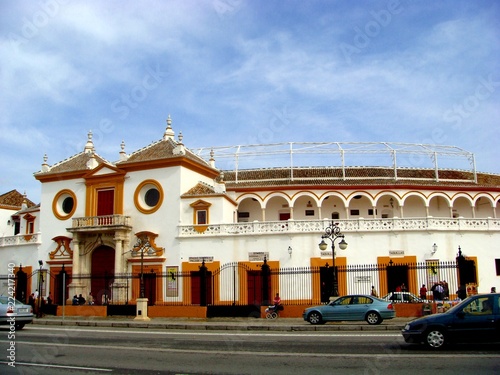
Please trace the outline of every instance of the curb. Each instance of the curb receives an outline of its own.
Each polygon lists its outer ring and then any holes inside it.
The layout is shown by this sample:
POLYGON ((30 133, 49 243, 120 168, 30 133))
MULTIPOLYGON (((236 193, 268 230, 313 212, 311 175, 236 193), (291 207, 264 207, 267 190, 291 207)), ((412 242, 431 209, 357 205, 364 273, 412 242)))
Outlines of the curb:
POLYGON ((270 331, 295 332, 362 331, 401 331, 407 321, 388 321, 378 325, 370 325, 366 323, 354 322, 331 322, 321 325, 312 325, 306 322, 300 323, 299 319, 279 319, 275 321, 265 320, 258 322, 246 320, 236 321, 190 321, 162 321, 159 319, 153 319, 147 322, 141 321, 134 321, 133 318, 116 320, 112 319, 95 320, 93 319, 61 319, 41 318, 33 320, 33 325, 55 326, 105 327, 124 328, 158 329, 163 330, 191 330, 214 331, 270 331))

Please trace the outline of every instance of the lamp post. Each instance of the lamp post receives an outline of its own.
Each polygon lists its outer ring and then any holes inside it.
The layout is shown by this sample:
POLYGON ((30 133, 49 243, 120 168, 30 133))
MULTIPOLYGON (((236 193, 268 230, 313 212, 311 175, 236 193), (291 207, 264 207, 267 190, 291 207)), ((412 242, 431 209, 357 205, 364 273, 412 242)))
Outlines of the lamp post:
POLYGON ((43 266, 43 262, 44 261, 40 260, 38 262, 40 267, 39 270, 38 289, 38 294, 36 304, 37 302, 37 316, 39 319, 42 315, 41 309, 42 305, 41 303, 42 301, 42 295, 43 277, 42 270, 43 266))
POLYGON ((144 275, 143 271, 144 263, 144 252, 145 254, 146 250, 149 255, 152 251, 151 246, 147 237, 139 237, 137 242, 134 246, 133 250, 131 251, 134 253, 140 252, 141 257, 140 268, 140 298, 145 298, 144 275))
POLYGON ((143 268, 144 254, 144 250, 142 250, 141 253, 141 261, 140 280, 140 298, 145 298, 144 283, 143 268))
POLYGON ((336 271, 335 260, 335 240, 342 239, 339 243, 339 248, 344 251, 348 245, 344 240, 344 236, 341 232, 339 224, 332 221, 330 225, 325 229, 325 234, 322 235, 322 239, 318 247, 323 251, 327 249, 327 243, 323 240, 328 239, 331 241, 332 257, 333 280, 332 285, 332 296, 336 297, 339 295, 338 288, 338 283, 336 271))
POLYGON ((151 255, 154 251, 151 246, 147 237, 138 237, 138 241, 133 248, 132 252, 136 254, 140 252, 141 257, 140 268, 140 296, 136 303, 136 320, 149 320, 147 314, 148 300, 145 296, 144 275, 143 271, 144 263, 144 254, 147 250, 147 255, 151 255))

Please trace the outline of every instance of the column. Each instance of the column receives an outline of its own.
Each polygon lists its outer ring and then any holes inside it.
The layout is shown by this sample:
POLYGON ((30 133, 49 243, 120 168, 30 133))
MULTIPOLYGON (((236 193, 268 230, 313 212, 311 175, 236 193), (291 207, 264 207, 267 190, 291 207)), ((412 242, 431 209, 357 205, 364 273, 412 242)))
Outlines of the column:
POLYGON ((73 296, 81 294, 86 297, 87 296, 86 285, 82 284, 81 279, 77 277, 81 274, 80 259, 80 246, 81 244, 77 233, 74 233, 72 242, 73 246, 73 253, 72 276, 72 282, 68 286, 68 294, 66 302, 69 305, 71 305, 73 296))
POLYGON ((123 264, 124 253, 125 253, 123 244, 126 237, 126 234, 116 230, 114 238, 115 252, 115 259, 114 270, 115 276, 113 284, 111 300, 121 303, 125 303, 127 300, 126 289, 127 285, 127 281, 124 273, 123 264))

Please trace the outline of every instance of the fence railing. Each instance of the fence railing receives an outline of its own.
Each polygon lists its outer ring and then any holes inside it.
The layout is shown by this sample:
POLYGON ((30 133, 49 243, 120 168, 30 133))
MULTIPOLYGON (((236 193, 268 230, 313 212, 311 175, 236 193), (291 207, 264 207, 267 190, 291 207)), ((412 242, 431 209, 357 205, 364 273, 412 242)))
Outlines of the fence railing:
MULTIPOLYGON (((267 263, 251 269, 244 264, 235 262, 224 265, 215 271, 208 271, 203 262, 199 272, 185 272, 143 273, 144 294, 150 305, 264 305, 270 303, 275 293, 279 293, 284 305, 302 304, 315 304, 327 302, 331 295, 333 280, 333 267, 303 267, 266 269, 267 263)), ((418 263, 398 263, 338 266, 336 274, 339 294, 370 294, 373 286, 380 297, 398 290, 406 291, 419 296, 421 287, 425 284, 427 291, 425 296, 428 300, 433 298, 432 286, 441 281, 447 290, 440 298, 455 299, 459 290, 464 288, 465 284, 476 282, 475 264, 465 273, 458 262, 427 261, 418 263)), ((140 273, 132 274, 74 275, 69 273, 53 275, 49 273, 40 289, 52 293, 54 303, 63 304, 63 295, 68 299, 72 298, 70 286, 75 285, 81 286, 88 291, 84 297, 88 300, 88 292, 92 293, 94 302, 99 305, 104 304, 133 304, 140 295, 141 285, 140 273)), ((39 286, 40 279, 36 271, 28 276, 25 289, 21 291, 16 286, 16 291, 26 296, 39 286)), ((0 276, 0 285, 5 286, 8 276, 0 276)), ((0 290, 0 294, 6 294, 5 290, 0 290)))

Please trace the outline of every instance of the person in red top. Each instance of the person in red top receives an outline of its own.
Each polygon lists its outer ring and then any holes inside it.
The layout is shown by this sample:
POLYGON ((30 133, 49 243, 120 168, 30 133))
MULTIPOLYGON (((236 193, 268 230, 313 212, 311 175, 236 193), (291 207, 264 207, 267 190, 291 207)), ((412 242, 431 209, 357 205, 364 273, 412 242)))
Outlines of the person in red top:
POLYGON ((425 284, 422 284, 422 287, 420 289, 420 298, 422 299, 426 299, 427 289, 425 284))
POLYGON ((281 306, 281 299, 278 292, 276 294, 273 301, 274 303, 274 309, 276 312, 282 309, 281 306))

